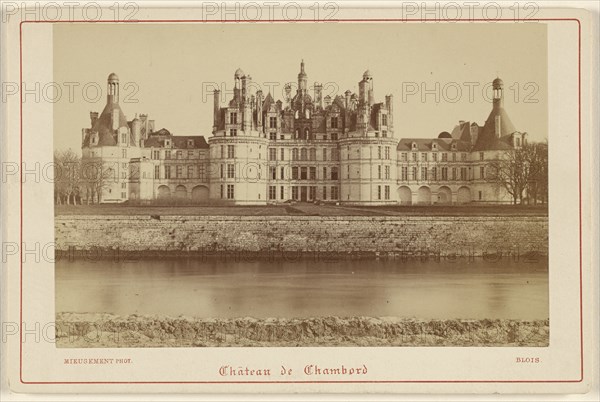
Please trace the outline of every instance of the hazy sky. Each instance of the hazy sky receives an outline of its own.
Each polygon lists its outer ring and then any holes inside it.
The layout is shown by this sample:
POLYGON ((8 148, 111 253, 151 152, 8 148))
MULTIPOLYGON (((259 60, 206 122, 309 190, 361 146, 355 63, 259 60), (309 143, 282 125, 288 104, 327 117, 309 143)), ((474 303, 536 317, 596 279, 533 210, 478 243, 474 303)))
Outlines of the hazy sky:
POLYGON ((275 85, 276 98, 280 99, 286 82, 297 82, 300 60, 304 58, 310 86, 316 81, 324 84, 324 96, 338 88, 341 95, 347 88, 356 93, 364 70, 369 69, 373 76, 376 103, 382 102, 390 92, 394 95, 395 137, 434 137, 443 131, 450 131, 459 120, 468 120, 483 124, 492 106, 483 88, 499 75, 505 82, 505 107, 517 130, 527 131, 533 140, 544 140, 547 135, 547 42, 545 25, 534 23, 413 23, 359 24, 352 23, 212 24, 54 24, 54 79, 56 83, 78 82, 72 103, 65 95, 55 105, 55 147, 79 150, 81 145, 81 128, 89 126, 89 111, 102 111, 106 101, 106 77, 113 71, 120 77, 122 109, 130 121, 136 113, 148 113, 156 122, 156 130, 165 127, 176 135, 212 135, 212 96, 205 96, 215 82, 223 90, 232 90, 234 71, 240 66, 266 93, 275 85), (95 103, 88 100, 96 97, 92 87, 85 99, 82 93, 83 85, 97 83, 102 89, 102 94, 95 103), (422 88, 432 92, 422 99, 422 88))

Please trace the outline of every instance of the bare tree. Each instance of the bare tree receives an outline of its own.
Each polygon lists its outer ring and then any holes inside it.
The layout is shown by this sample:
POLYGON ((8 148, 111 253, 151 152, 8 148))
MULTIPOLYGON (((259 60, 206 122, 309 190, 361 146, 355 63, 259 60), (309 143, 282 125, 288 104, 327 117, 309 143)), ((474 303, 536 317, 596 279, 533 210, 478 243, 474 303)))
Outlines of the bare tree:
POLYGON ((55 202, 58 204, 66 203, 67 204, 76 204, 80 190, 81 182, 81 158, 74 152, 70 149, 63 151, 54 151, 54 184, 55 202))
POLYGON ((110 181, 115 179, 116 171, 109 163, 104 162, 99 159, 86 159, 82 164, 81 169, 85 184, 86 190, 86 196, 87 204, 94 203, 94 202, 101 203, 102 201, 102 194, 104 189, 110 186, 110 181))
POLYGON ((511 196, 514 204, 522 203, 523 199, 523 195, 526 189, 529 175, 528 170, 529 169, 523 148, 512 149, 500 153, 498 159, 490 162, 486 179, 488 181, 494 183, 498 186, 505 189, 511 196))
POLYGON ((543 204, 547 203, 548 189, 548 150, 547 143, 532 143, 526 145, 524 148, 526 161, 529 167, 528 172, 527 195, 528 202, 535 205, 539 202, 543 204))

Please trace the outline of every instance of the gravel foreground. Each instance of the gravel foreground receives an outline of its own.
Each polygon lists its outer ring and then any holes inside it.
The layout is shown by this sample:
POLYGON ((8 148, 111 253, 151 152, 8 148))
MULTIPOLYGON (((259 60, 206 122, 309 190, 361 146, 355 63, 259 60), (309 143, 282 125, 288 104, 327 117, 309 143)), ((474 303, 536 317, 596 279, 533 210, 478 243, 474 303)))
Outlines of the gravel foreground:
POLYGON ((74 313, 58 313, 56 321, 56 347, 64 348, 127 347, 247 347, 338 346, 519 346, 540 347, 549 346, 549 320, 526 321, 516 320, 431 320, 403 319, 388 317, 352 317, 278 318, 256 319, 251 317, 223 319, 129 315, 124 317, 108 314, 74 313))

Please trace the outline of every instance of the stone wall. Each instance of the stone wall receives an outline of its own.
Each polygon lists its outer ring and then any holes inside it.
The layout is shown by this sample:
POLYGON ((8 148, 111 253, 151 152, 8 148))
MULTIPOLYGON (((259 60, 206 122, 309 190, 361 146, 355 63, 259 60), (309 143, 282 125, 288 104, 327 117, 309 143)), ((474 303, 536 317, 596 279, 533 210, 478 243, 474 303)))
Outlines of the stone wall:
POLYGON ((455 217, 423 216, 383 217, 345 216, 341 217, 289 216, 171 216, 156 217, 144 216, 56 216, 55 221, 56 250, 61 253, 70 250, 119 250, 124 252, 139 253, 158 251, 174 255, 208 252, 246 252, 266 255, 270 252, 341 253, 366 256, 429 255, 470 255, 501 254, 526 255, 531 252, 540 255, 548 255, 548 217, 483 216, 455 217))

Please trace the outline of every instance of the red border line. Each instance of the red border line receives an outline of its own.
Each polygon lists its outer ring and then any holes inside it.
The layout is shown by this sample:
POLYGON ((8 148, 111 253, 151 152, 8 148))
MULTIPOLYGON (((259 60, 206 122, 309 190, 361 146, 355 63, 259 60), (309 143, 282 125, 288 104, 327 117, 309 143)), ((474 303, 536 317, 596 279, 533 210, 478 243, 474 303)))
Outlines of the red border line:
MULTIPOLYGON (((498 21, 527 22, 552 21, 576 21, 578 25, 578 133, 578 147, 579 157, 578 168, 579 190, 579 224, 580 282, 579 286, 580 320, 580 378, 575 380, 396 380, 332 381, 95 381, 59 381, 55 382, 45 381, 23 381, 23 331, 20 331, 20 354, 19 379, 22 384, 44 385, 49 384, 344 384, 353 383, 376 384, 407 383, 578 383, 583 381, 584 375, 584 345, 583 322, 583 272, 582 249, 582 198, 581 137, 581 21, 576 18, 540 18, 531 20, 507 19, 458 19, 450 22, 494 22, 498 21)), ((278 22, 291 23, 374 22, 449 22, 446 20, 430 19, 333 19, 331 20, 269 20, 249 21, 241 20, 140 20, 122 21, 104 20, 94 21, 84 20, 62 21, 21 21, 19 26, 20 78, 20 83, 23 83, 23 24, 30 23, 110 23, 114 24, 141 23, 269 23, 278 22)), ((20 242, 20 325, 23 321, 23 202, 23 92, 20 91, 20 242)))

